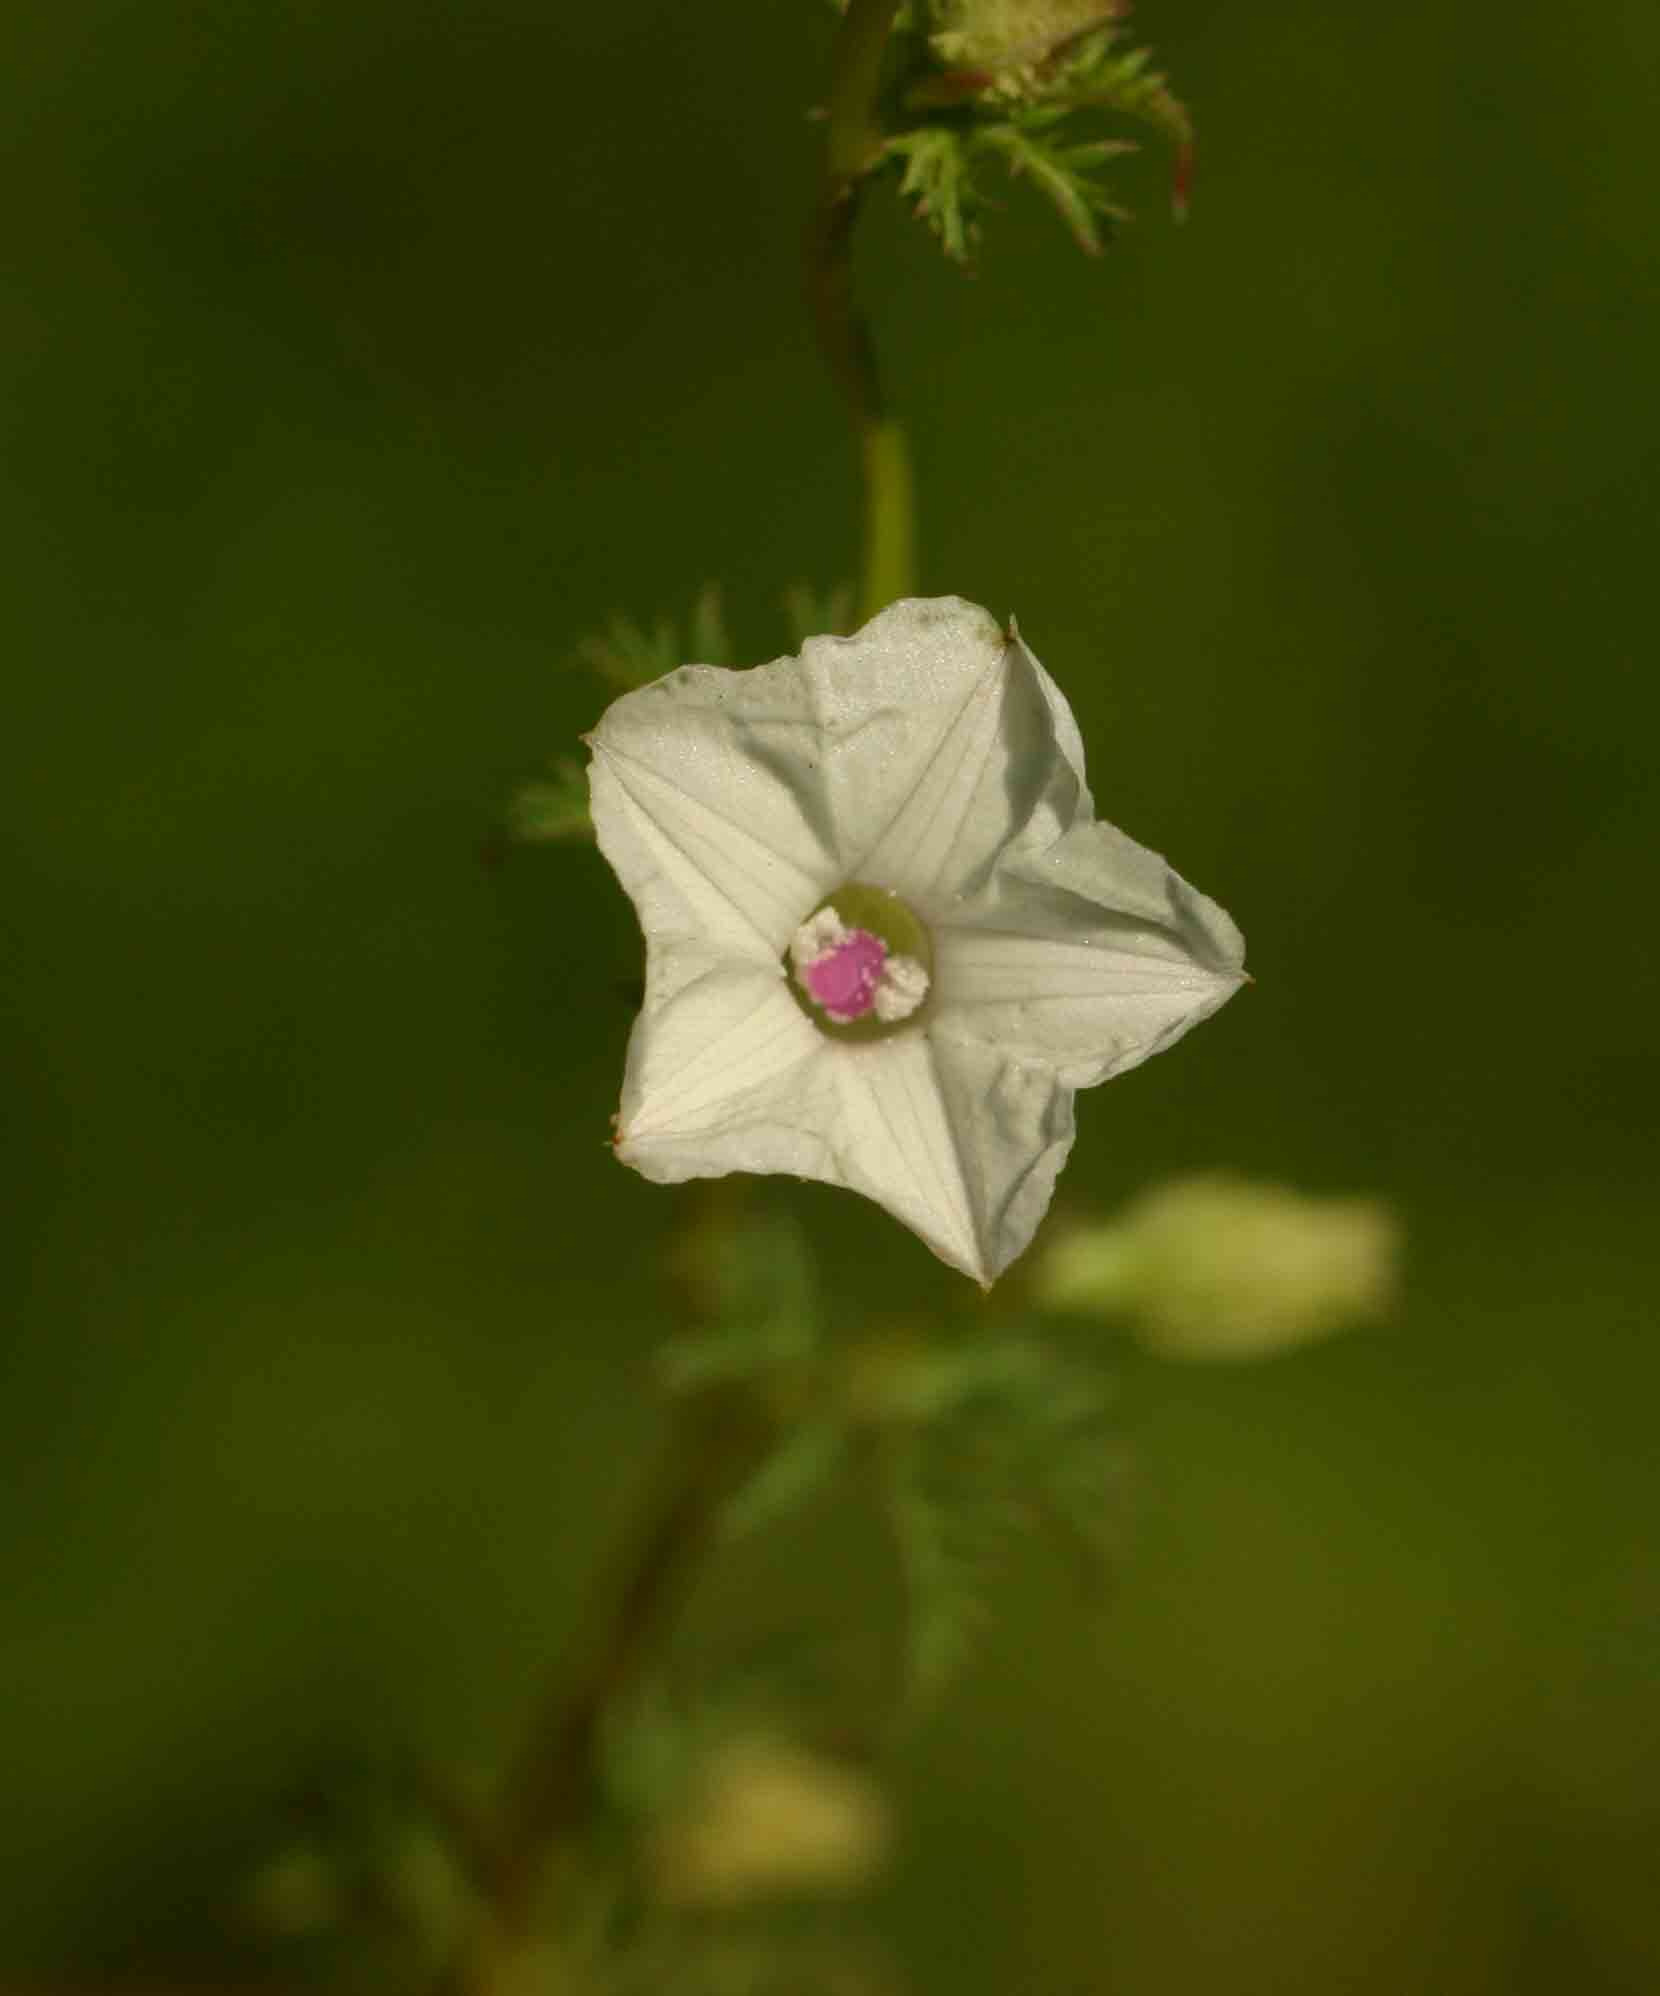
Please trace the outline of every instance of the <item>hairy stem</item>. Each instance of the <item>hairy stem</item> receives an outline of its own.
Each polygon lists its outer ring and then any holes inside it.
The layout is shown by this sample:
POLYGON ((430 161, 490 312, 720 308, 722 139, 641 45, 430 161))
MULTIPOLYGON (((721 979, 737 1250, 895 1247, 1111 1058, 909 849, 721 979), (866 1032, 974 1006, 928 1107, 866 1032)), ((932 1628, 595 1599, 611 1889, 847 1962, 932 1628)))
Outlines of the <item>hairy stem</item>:
POLYGON ((584 1620, 584 1634, 572 1665, 558 1677, 505 1778, 491 1842, 475 1878, 484 1916, 478 1946, 447 1985, 460 1996, 489 1996, 508 1982, 513 1958, 532 1933, 545 1874, 556 1850, 586 1824, 595 1804, 602 1729, 607 1713, 639 1686, 673 1625, 727 1500, 761 1458, 772 1439, 771 1427, 747 1395, 722 1385, 680 1402, 618 1584, 608 1589, 584 1620))
POLYGON ((815 329, 828 369, 849 410, 858 439, 864 495, 864 539, 860 597, 861 614, 868 617, 894 599, 914 592, 914 504, 908 452, 903 431, 884 404, 872 335, 854 300, 853 240, 864 178, 880 153, 882 136, 875 109, 885 48, 901 0, 850 0, 832 52, 824 178, 806 233, 807 295, 815 329))

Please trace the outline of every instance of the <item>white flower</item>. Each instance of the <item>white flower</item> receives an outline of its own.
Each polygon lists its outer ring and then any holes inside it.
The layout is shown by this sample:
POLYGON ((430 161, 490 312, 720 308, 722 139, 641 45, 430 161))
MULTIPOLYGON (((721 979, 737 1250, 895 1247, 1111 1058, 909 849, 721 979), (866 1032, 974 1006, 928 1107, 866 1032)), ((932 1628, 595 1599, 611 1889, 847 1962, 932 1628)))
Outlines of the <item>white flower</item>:
POLYGON ((741 672, 689 665, 613 703, 590 738, 592 811, 599 843, 637 906, 647 944, 646 1001, 631 1038, 615 1145, 620 1158, 660 1183, 741 1171, 789 1173, 851 1188, 877 1200, 951 1264, 987 1285, 1030 1242, 1074 1137, 1072 1094, 1135 1065, 1216 1009, 1242 983, 1243 942, 1230 919, 1153 854, 1094 817, 1078 730, 1064 697, 1015 632, 959 598, 897 602, 849 639, 814 638, 799 656, 741 672))

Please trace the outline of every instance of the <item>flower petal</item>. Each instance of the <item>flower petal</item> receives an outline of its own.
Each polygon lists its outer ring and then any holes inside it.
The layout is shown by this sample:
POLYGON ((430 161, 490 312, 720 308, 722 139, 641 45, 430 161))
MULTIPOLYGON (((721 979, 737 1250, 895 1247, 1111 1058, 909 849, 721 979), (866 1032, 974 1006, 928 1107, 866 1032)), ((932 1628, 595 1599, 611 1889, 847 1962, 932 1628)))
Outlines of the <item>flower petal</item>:
POLYGON ((954 598, 952 615, 941 617, 939 604, 897 604, 865 629, 880 638, 889 658, 908 662, 917 685, 907 750, 907 788, 897 807, 850 869, 858 878, 889 887, 933 917, 980 890, 1013 843, 1047 847, 1087 808, 1082 745, 1065 699, 1014 631, 1006 635, 985 612, 973 611, 973 621, 956 613, 954 598), (942 632, 950 634, 950 672, 939 670, 927 654, 942 632))
POLYGON ((933 1068, 967 1190, 975 1235, 977 1266, 968 1270, 987 1286, 1027 1247, 1049 1204, 1055 1181, 1074 1141, 1073 1091, 1046 1061, 1030 1061, 988 1042, 949 1038, 935 1028, 928 1035, 933 1068))
POLYGON ((834 1094, 818 1071, 829 1044, 788 993, 780 971, 682 949, 652 958, 646 1002, 631 1037, 617 1128, 617 1156, 654 1179, 667 1182, 737 1170, 784 1171, 816 1177, 824 1142, 815 1132, 816 1104, 834 1094))
POLYGON ((1163 859, 1105 824, 1081 824, 1046 852, 1012 859, 997 881, 997 893, 936 929, 935 1037, 951 1042, 986 1042, 1020 1057, 1048 1062, 1071 1087, 1092 1086, 1158 1052, 1219 1007, 1243 983, 1243 941, 1227 914, 1175 874, 1163 859))
POLYGON ((827 1040, 798 1008, 779 977, 727 960, 706 961, 700 968, 688 950, 678 957, 683 980, 672 990, 659 976, 631 1040, 616 1146, 618 1158, 660 1183, 735 1172, 784 1172, 857 1191, 878 1201, 947 1262, 985 1283, 995 1272, 978 1224, 963 1151, 964 1108, 949 1109, 934 1055, 920 1032, 859 1046, 827 1040))
POLYGON ((801 916, 835 886, 854 878, 890 888, 924 912, 979 888, 1012 836, 1048 845, 1073 821, 1082 794, 1082 748, 1064 699, 1020 640, 1008 636, 988 612, 958 597, 897 602, 849 638, 810 639, 800 655, 738 673, 690 665, 612 704, 591 737, 594 817, 601 845, 638 901, 636 881, 654 880, 664 904, 655 917, 757 959, 781 950, 801 916))
POLYGON ((638 907, 648 940, 660 931, 689 937, 755 962, 775 962, 805 914, 839 881, 837 866, 807 815, 791 773, 788 743, 813 732, 804 694, 774 676, 769 689, 750 685, 759 676, 690 665, 613 703, 589 738, 592 811, 599 844, 638 907))
POLYGON ((816 1173, 872 1197, 919 1236, 942 1260, 986 1284, 995 1272, 987 1264, 976 1223, 963 1155, 928 1040, 918 1032, 856 1046, 834 1045, 830 1052, 840 1111, 835 1143, 837 1174, 816 1173))
POLYGON ((778 855, 816 872, 828 867, 827 893, 876 856, 905 875, 878 881, 906 895, 933 877, 959 828, 965 790, 991 757, 994 766, 982 787, 995 799, 1002 762, 998 735, 1008 639, 990 613, 959 598, 905 600, 880 613, 853 636, 811 638, 799 655, 737 673, 690 666, 612 705, 592 740, 607 757, 624 752, 654 769, 725 822, 746 828, 778 855), (918 863, 919 833, 927 849, 918 863))

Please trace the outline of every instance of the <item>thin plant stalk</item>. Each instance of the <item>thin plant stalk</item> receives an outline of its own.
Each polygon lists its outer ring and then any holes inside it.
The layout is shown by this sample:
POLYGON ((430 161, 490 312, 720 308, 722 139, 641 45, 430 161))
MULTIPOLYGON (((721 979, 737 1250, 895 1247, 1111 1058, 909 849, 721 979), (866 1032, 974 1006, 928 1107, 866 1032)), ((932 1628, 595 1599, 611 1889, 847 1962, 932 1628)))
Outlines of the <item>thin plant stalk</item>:
POLYGON ((907 441, 884 398, 872 336, 854 297, 853 240, 864 182, 884 142, 876 111, 884 53, 900 0, 850 0, 833 48, 826 111, 824 178, 806 238, 807 297, 821 352, 852 419, 858 443, 863 493, 863 547, 859 596, 860 618, 868 618, 893 600, 916 593, 914 492, 907 441))

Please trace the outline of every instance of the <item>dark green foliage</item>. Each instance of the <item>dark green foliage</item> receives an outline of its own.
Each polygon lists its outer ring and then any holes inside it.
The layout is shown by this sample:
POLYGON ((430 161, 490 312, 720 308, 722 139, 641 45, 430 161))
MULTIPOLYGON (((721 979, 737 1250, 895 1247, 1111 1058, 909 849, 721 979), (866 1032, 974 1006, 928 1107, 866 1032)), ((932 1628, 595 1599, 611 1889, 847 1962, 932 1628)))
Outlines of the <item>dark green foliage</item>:
POLYGON ((1116 1529, 1112 1496, 1116 1454, 1108 1426, 1109 1389, 1097 1363, 1012 1333, 990 1341, 935 1351, 921 1363, 912 1396, 917 1418, 889 1436, 886 1495, 910 1599, 907 1653, 913 1695, 924 1698, 938 1691, 964 1660, 985 1611, 990 1589, 1023 1540, 1040 1531, 1058 1532, 1099 1571, 1116 1529))
POLYGON ((681 1270, 710 1309, 711 1329, 672 1340, 660 1358, 660 1378, 677 1394, 720 1384, 748 1386, 777 1421, 777 1444, 725 1507, 726 1533, 741 1536, 774 1526, 850 1477, 873 1478, 904 1576, 906 1625, 901 1640, 911 1697, 926 1698, 944 1685, 967 1654, 996 1578, 1030 1535, 1049 1532, 1099 1573, 1115 1533, 1116 1453, 1109 1427, 1110 1389, 1097 1347, 1076 1352, 1021 1329, 986 1332, 970 1341, 889 1331, 848 1345, 821 1336, 814 1269, 801 1231, 781 1211, 729 1220, 724 1231, 694 1229, 681 1250, 681 1270))

